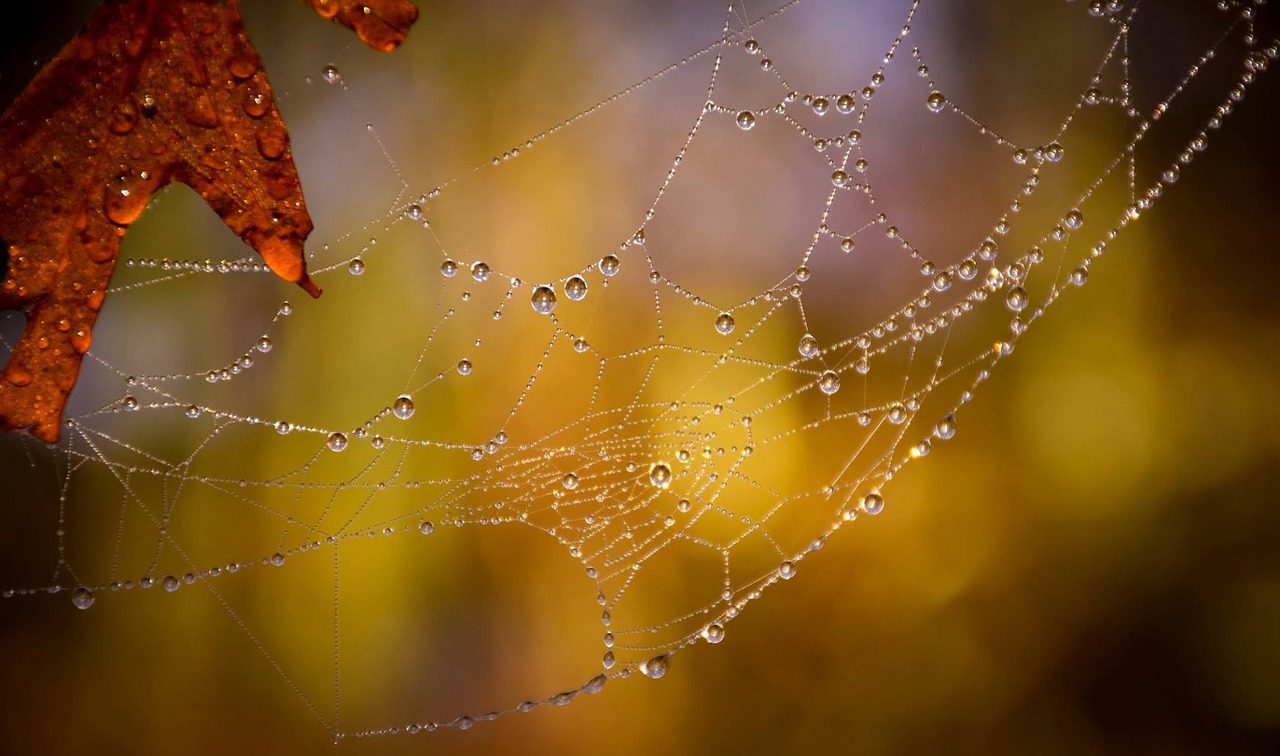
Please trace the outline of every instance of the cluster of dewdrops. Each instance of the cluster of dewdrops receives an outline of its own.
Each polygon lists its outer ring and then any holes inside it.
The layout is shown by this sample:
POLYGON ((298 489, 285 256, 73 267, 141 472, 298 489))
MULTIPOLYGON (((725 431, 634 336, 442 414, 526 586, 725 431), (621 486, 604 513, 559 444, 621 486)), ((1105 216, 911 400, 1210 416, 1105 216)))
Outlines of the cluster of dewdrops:
MULTIPOLYGON (((585 300, 595 287, 605 290, 631 256, 648 265, 655 296, 663 289, 708 310, 708 327, 729 340, 714 365, 738 360, 737 351, 754 333, 742 311, 762 305, 771 314, 787 306, 801 307, 812 274, 808 262, 824 239, 849 255, 862 234, 883 233, 917 266, 924 281, 918 294, 867 330, 824 345, 805 327, 784 359, 760 366, 764 382, 785 371, 806 375, 807 386, 752 411, 764 414, 813 389, 831 402, 851 377, 870 374, 876 361, 894 350, 913 350, 926 338, 947 333, 961 319, 992 298, 1009 312, 1008 333, 976 355, 945 365, 941 356, 921 367, 932 376, 899 398, 856 410, 847 419, 872 433, 886 427, 901 440, 871 472, 850 482, 822 487, 820 494, 835 501, 831 520, 801 552, 783 555, 773 570, 746 583, 729 581, 729 545, 703 541, 725 555, 725 584, 718 601, 692 616, 704 618, 700 629, 636 664, 615 657, 614 605, 601 588, 604 670, 576 689, 486 714, 358 732, 354 736, 427 732, 443 727, 465 729, 508 712, 566 703, 580 693, 598 693, 611 676, 664 676, 674 653, 697 642, 720 643, 727 624, 771 585, 794 578, 801 562, 844 524, 885 509, 883 488, 908 462, 928 455, 936 442, 952 439, 957 431, 956 413, 1027 329, 1069 287, 1087 283, 1091 265, 1126 226, 1140 218, 1208 144, 1209 136, 1244 96, 1245 89, 1277 56, 1277 45, 1259 46, 1252 35, 1252 9, 1223 4, 1248 24, 1243 72, 1207 121, 1150 188, 1136 186, 1135 149, 1182 88, 1147 112, 1141 112, 1127 77, 1116 92, 1104 90, 1100 67, 1060 130, 1042 144, 1021 145, 1008 140, 943 93, 918 47, 909 48, 915 74, 926 84, 921 106, 927 115, 962 118, 1028 171, 1005 211, 963 260, 939 267, 910 242, 907 231, 887 212, 876 212, 858 229, 835 229, 826 223, 836 199, 851 191, 877 204, 873 164, 862 150, 867 113, 887 78, 885 71, 908 39, 918 0, 866 84, 846 92, 803 93, 789 85, 782 67, 755 37, 725 32, 722 42, 681 61, 677 67, 707 52, 750 55, 784 93, 773 106, 752 110, 716 103, 709 84, 705 106, 638 227, 612 251, 581 270, 529 286, 528 307, 557 324, 557 308, 585 300), (705 118, 731 118, 741 131, 750 131, 767 118, 781 119, 830 163, 829 193, 811 240, 784 281, 733 307, 719 307, 658 271, 645 233, 705 118), (1036 244, 1017 254, 1000 248, 1025 200, 1035 194, 1043 171, 1064 160, 1067 128, 1081 108, 1116 106, 1133 120, 1132 137, 1120 160, 1088 187, 1036 244), (1028 283, 1032 271, 1050 258, 1045 247, 1062 247, 1086 226, 1082 207, 1114 169, 1127 172, 1131 200, 1081 259, 1073 261, 1037 295, 1028 283), (927 396, 948 381, 961 383, 958 397, 938 418, 917 418, 927 396), (842 116, 851 120, 828 134, 816 132, 798 118, 801 107, 819 117, 842 116), (919 425, 914 441, 901 436, 919 425)), ((623 482, 591 481, 581 471, 538 468, 510 461, 559 461, 565 449, 515 444, 502 429, 478 445, 413 440, 375 432, 382 417, 408 422, 416 413, 412 393, 401 394, 355 429, 313 428, 288 421, 244 417, 185 402, 158 387, 190 378, 226 383, 274 348, 267 332, 229 363, 189 374, 127 376, 127 393, 106 412, 179 407, 190 419, 220 419, 269 427, 280 434, 315 433, 329 453, 343 453, 359 440, 380 452, 395 445, 454 449, 476 460, 505 459, 512 470, 496 467, 493 475, 534 492, 470 511, 455 502, 450 524, 531 522, 544 512, 540 491, 550 490, 555 512, 592 503, 585 492, 591 488, 599 507, 571 526, 567 518, 546 527, 599 583, 631 574, 674 535, 639 537, 632 526, 594 555, 609 564, 594 565, 582 544, 605 533, 611 522, 605 502, 662 496, 685 478, 688 466, 702 460, 698 474, 721 487, 742 460, 774 440, 751 436, 752 416, 733 408, 741 393, 706 408, 671 402, 670 413, 690 413, 689 428, 676 432, 670 458, 645 459, 624 444, 600 442, 599 457, 623 482), (736 413, 742 416, 726 424, 748 440, 732 446, 693 426, 736 413), (161 401, 143 403, 139 389, 150 391, 161 401), (728 468, 716 467, 719 459, 733 460, 728 468)), ((293 554, 320 549, 346 538, 436 532, 437 521, 426 520, 328 536, 248 562, 232 562, 185 573, 92 585, 5 590, 3 597, 69 590, 73 606, 85 610, 94 604, 96 592, 160 586, 164 592, 252 567, 282 567, 293 554)), ((444 254, 438 270, 442 278, 508 283, 508 293, 491 320, 501 321, 506 304, 525 283, 478 260, 465 262, 444 254)), ((252 261, 141 259, 127 265, 176 273, 267 273, 266 265, 252 261)), ((1086 12, 1115 26, 1118 41, 1102 64, 1116 57, 1127 75, 1130 14, 1121 2, 1094 0, 1086 12)), ((655 79, 659 72, 491 159, 496 168, 655 79)), ((713 510, 728 514, 725 504, 682 497, 654 523, 657 533, 675 533, 682 517, 713 510)), ((401 207, 398 217, 430 229, 429 204, 454 182, 447 182, 401 207)), ((649 408, 634 401, 624 407, 597 409, 585 420, 624 423, 615 416, 649 408)), ((373 240, 344 263, 351 276, 364 274, 373 240)), ((562 333, 579 355, 593 350, 585 334, 562 333)), ((345 85, 337 66, 325 66, 320 79, 331 85, 345 85)), ((469 377, 477 367, 465 356, 451 366, 458 377, 469 377)), ((1184 75, 1183 86, 1217 53, 1215 45, 1184 75)), ((600 357, 601 376, 609 363, 635 356, 600 357)), ((293 313, 287 301, 276 311, 277 320, 293 313)), ((654 316, 662 333, 663 308, 655 303, 654 316)), ((400 481, 395 487, 419 488, 421 481, 400 481)), ((537 370, 551 357, 545 350, 537 370)))

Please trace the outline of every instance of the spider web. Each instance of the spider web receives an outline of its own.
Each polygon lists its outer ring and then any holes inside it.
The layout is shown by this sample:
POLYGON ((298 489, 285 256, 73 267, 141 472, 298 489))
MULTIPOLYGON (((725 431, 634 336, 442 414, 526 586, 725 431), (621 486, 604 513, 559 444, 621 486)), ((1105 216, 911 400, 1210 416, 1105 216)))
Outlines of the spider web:
MULTIPOLYGON (((737 619, 791 578, 840 566, 816 556, 831 538, 899 506, 898 479, 964 435, 967 404, 1062 296, 1070 300, 1209 145, 1278 48, 1255 32, 1255 4, 1066 3, 1030 11, 1013 2, 987 12, 919 1, 842 5, 803 0, 776 7, 680 7, 658 32, 627 34, 638 19, 592 7, 580 12, 619 31, 614 45, 532 59, 507 20, 439 17, 439 38, 475 27, 495 35, 492 46, 368 61, 349 51, 295 76, 281 97, 318 222, 309 265, 327 294, 318 302, 286 302, 264 265, 217 240, 218 228, 181 189, 168 193, 132 233, 59 447, 6 442, 4 465, 25 505, 5 531, 29 546, 0 575, 6 613, 57 603, 58 625, 71 629, 89 613, 120 624, 195 615, 218 629, 181 640, 235 666, 245 696, 293 709, 333 742, 460 729, 590 696, 628 677, 661 678, 697 646, 721 643, 737 619), (979 65, 961 66, 958 57, 977 54, 960 35, 979 27, 991 36, 979 65), (348 178, 373 165, 373 180, 348 178)), ((150 647, 133 664, 182 664, 185 654, 150 647)))

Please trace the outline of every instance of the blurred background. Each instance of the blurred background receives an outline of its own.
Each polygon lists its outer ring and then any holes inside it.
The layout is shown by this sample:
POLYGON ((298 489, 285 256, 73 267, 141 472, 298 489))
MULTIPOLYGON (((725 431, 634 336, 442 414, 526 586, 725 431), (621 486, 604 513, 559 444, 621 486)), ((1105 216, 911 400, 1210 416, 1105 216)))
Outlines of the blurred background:
MULTIPOLYGON (((960 413, 960 434, 887 485, 885 513, 852 523, 726 627, 724 642, 680 651, 662 679, 610 680, 603 693, 458 730, 343 741, 343 753, 441 752, 1274 753, 1280 750, 1280 338, 1273 305, 1277 212, 1274 72, 1264 76, 1170 190, 1019 343, 960 413)), ((531 444, 596 388, 609 407, 639 394, 644 365, 630 363, 598 387, 594 366, 549 373, 564 398, 534 394, 530 410, 502 426, 549 338, 520 289, 464 284, 469 261, 483 259, 502 277, 555 281, 592 263, 636 230, 705 100, 712 55, 701 56, 531 148, 526 141, 719 38, 725 14, 721 3, 419 3, 422 15, 402 50, 380 56, 297 2, 246 2, 246 26, 269 71, 315 223, 309 263, 326 295, 315 303, 269 275, 205 275, 112 292, 72 413, 83 416, 119 401, 128 374, 196 374, 172 390, 185 402, 322 429, 355 427, 407 389, 420 407, 406 435, 478 444, 498 425, 531 444), (229 362, 267 331, 276 347, 236 381, 207 385, 202 372, 229 362), (443 183, 441 197, 425 204, 432 229, 403 221, 404 206, 443 183), (465 264, 460 278, 444 284, 436 269, 446 256, 465 264), (452 378, 459 358, 475 362, 475 382, 452 378), (488 162, 517 146, 528 153, 495 169, 488 162), (274 317, 285 298, 296 313, 274 317)), ((69 458, 11 434, 0 439, 0 589, 66 583, 56 569, 59 527, 80 580, 96 584, 290 552, 288 563, 177 590, 101 592, 91 611, 74 611, 66 593, 0 600, 0 753, 313 753, 330 747, 334 710, 347 733, 474 714, 577 687, 601 669, 596 587, 556 541, 526 528, 438 527, 427 550, 418 538, 354 539, 337 549, 297 554, 303 523, 328 506, 360 523, 418 524, 415 489, 373 494, 376 480, 463 478, 471 470, 464 454, 311 460, 325 436, 235 427, 217 440, 176 411, 92 416, 107 461, 77 468, 59 526, 59 489, 69 458), (219 482, 203 486, 123 470, 191 458, 180 472, 219 482), (157 540, 152 517, 170 518, 174 548, 157 540), (305 484, 349 480, 351 491, 315 494, 305 484), (335 605, 342 642, 335 662, 335 605)), ((958 263, 1001 215, 1026 171, 954 113, 930 114, 909 48, 918 44, 939 89, 974 118, 1018 145, 1046 144, 1077 101, 1115 32, 1078 3, 924 4, 861 129, 880 208, 940 264, 958 263)), ((716 315, 792 274, 823 207, 830 165, 782 119, 763 113, 747 134, 722 112, 709 114, 647 234, 647 250, 670 278, 694 283, 711 308, 662 303, 671 338, 695 345, 716 315)), ((906 16, 907 2, 806 2, 752 32, 793 89, 803 92, 861 92, 906 16)), ((843 258, 827 238, 815 250, 805 303, 811 332, 826 344, 893 313, 920 284, 918 265, 874 228, 843 258)), ((1146 6, 1131 43, 1137 101, 1150 108, 1226 27, 1209 2, 1146 6)), ((187 188, 168 188, 126 236, 124 258, 237 259, 246 251, 187 188)), ((558 310, 602 352, 655 342, 653 296, 641 257, 628 257, 606 294, 594 275, 589 318, 558 310)), ((1086 111, 1062 139, 1068 158, 1024 212, 1036 237, 1122 146, 1132 124, 1086 111)), ((7 102, 92 12, 93 3, 45 3, 3 34, 0 92, 7 102)), ((1241 73, 1238 39, 1224 48, 1144 147, 1140 186, 1151 183, 1241 73)), ((787 91, 735 43, 711 99, 731 110, 768 108, 787 91)), ((958 330, 947 356, 959 362, 1007 330, 1005 312, 958 330)), ((1106 185, 1084 210, 1092 240, 1115 221, 1122 187, 1106 185)), ((870 374, 870 397, 928 373, 924 360, 893 375, 870 374)), ((695 577, 673 568, 663 591, 706 604, 695 577)), ((781 480, 812 474, 804 447, 766 471, 781 480)), ((868 207, 834 204, 831 227, 856 229, 868 207)), ((796 120, 819 133, 852 127, 832 114, 796 120)), ((152 281, 157 272, 119 266, 115 286, 152 281)), ((1069 269, 1093 241, 1074 240, 1063 257, 1069 269)), ((770 329, 743 348, 775 354, 770 329)), ((738 329, 760 322, 760 308, 741 307, 738 329)), ((21 318, 7 313, 3 334, 15 337, 21 318)), ((778 340, 805 332, 787 319, 778 340)))

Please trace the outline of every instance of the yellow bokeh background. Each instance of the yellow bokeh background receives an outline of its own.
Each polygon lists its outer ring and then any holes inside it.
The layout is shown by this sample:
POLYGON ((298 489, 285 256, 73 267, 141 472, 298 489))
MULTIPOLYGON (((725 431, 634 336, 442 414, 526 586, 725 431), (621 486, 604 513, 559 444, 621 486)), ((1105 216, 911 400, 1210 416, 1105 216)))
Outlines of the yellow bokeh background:
MULTIPOLYGON (((343 741, 340 752, 625 753, 1274 753, 1280 746, 1280 380, 1280 335, 1274 308, 1277 149, 1271 74, 1258 84, 1174 187, 1018 345, 964 409, 959 435, 891 482, 885 514, 842 531, 727 627, 724 642, 681 651, 663 679, 611 680, 600 694, 459 730, 343 741)), ((344 731, 485 711, 578 686, 600 667, 595 587, 551 540, 504 528, 438 529, 429 553, 402 539, 343 542, 338 559, 325 549, 200 590, 120 592, 73 616, 65 594, 0 600, 0 753, 312 753, 331 749, 335 585, 343 638, 337 706, 344 731)), ((310 261, 327 293, 315 303, 267 276, 222 276, 114 293, 94 343, 113 363, 174 372, 225 359, 258 335, 283 297, 299 311, 273 328, 272 372, 239 381, 239 411, 347 428, 401 389, 439 307, 434 290, 417 295, 412 282, 437 278, 438 250, 419 230, 391 223, 402 204, 718 38, 725 8, 717 3, 419 4, 423 15, 403 49, 381 57, 295 3, 247 3, 246 24, 269 70, 316 224, 310 261), (341 87, 318 81, 327 63, 341 68, 341 87), (357 280, 344 267, 355 253, 369 266, 357 280)), ((668 168, 704 98, 709 56, 688 64, 504 166, 500 180, 462 180, 430 210, 449 220, 434 229, 454 257, 549 277, 592 262, 642 215, 668 168)), ((1029 139, 1050 133, 1104 50, 1058 22, 1083 8, 1026 9, 1009 2, 968 9, 922 7, 916 36, 938 78, 981 119, 1029 139)), ((670 269, 699 279, 709 300, 727 302, 774 282, 768 239, 814 217, 799 152, 761 150, 742 161, 734 127, 722 117, 693 143, 690 184, 679 187, 649 236, 709 255, 678 257, 670 269), (714 176, 734 187, 760 181, 760 194, 719 192, 714 176), (761 248, 728 254, 744 238, 761 248)), ((884 202, 909 217, 921 240, 942 248, 971 215, 988 226, 1009 194, 1007 155, 958 128, 953 139, 905 128, 898 138, 921 149, 897 157, 884 202)), ((814 92, 862 86, 905 13, 904 3, 805 4, 759 32, 814 92)), ((44 584, 56 560, 57 458, 42 447, 9 435, 0 440, 4 479, 0 587, 44 584)), ((125 257, 195 259, 239 256, 238 243, 185 187, 162 193, 126 238, 125 257)), ((197 565, 270 554, 284 538, 272 517, 225 506, 232 496, 189 492, 176 528, 197 565)), ((70 540, 86 563, 109 561, 122 495, 106 471, 83 470, 68 499, 70 540)), ((1216 17, 1203 8, 1169 13, 1136 51, 1136 83, 1159 90, 1191 60, 1160 51, 1208 44, 1188 28, 1216 17)), ((244 435, 198 463, 260 481, 306 459, 316 445, 244 435)), ((469 389, 431 389, 432 434, 452 438, 511 409, 469 389)), ((15 39, 4 59, 5 85, 27 73, 24 56, 48 56, 79 22, 15 39)), ((858 293, 873 316, 901 303, 893 269, 870 260, 858 293)), ((651 302, 622 290, 590 317, 640 329, 651 302)), ((77 390, 75 413, 117 397, 120 376, 97 368, 77 390)), ((166 420, 130 436, 171 456, 192 442, 166 420)), ((494 336, 485 368, 546 335, 531 328, 494 336)), ((156 538, 132 534, 124 561, 142 574, 156 538)), ((722 96, 752 98, 747 75, 726 70, 722 96)), ((1104 127, 1095 141, 1072 146, 1098 161, 1115 151, 1104 127)), ((702 589, 696 575, 665 575, 671 594, 702 589)), ((463 476, 466 464, 440 457, 433 475, 463 476)), ((803 475, 801 454, 780 461, 777 475, 803 475)), ((441 335, 442 350, 466 348, 466 332, 441 335)), ((605 386, 609 404, 626 403, 627 387, 605 386)), ((534 371, 524 363, 504 368, 518 384, 534 371)), ((546 404, 524 424, 554 423, 546 404)), ((566 371, 564 393, 590 389, 566 371)), ((157 508, 172 493, 145 488, 157 508)), ((274 507, 290 494, 260 492, 274 507)))

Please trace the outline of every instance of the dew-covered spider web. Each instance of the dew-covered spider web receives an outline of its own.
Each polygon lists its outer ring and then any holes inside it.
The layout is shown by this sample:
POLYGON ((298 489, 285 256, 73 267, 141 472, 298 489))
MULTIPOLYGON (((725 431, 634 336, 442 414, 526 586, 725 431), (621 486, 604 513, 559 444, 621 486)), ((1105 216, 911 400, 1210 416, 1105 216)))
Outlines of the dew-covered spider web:
MULTIPOLYGON (((623 679, 680 677, 682 662, 733 635, 735 621, 808 572, 849 569, 818 552, 906 507, 927 511, 949 503, 895 495, 919 466, 964 444, 969 403, 1002 402, 982 389, 1048 320, 1073 318, 1072 302, 1199 162, 1277 51, 1261 2, 794 2, 586 4, 549 9, 423 8, 423 19, 401 52, 376 57, 280 8, 249 19, 277 87, 316 226, 307 261, 325 296, 312 302, 278 280, 183 188, 169 189, 130 233, 58 446, 4 438, 4 625, 45 622, 53 649, 90 626, 115 645, 76 664, 164 668, 195 703, 222 684, 243 699, 226 723, 252 730, 255 710, 291 710, 319 742, 385 741, 483 726, 602 693, 603 707, 623 679), (149 640, 120 644, 143 627, 149 640)), ((129 694, 110 707, 126 720, 162 699, 129 694)), ((3 336, 13 346, 22 317, 10 314, 3 336)))

